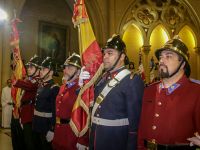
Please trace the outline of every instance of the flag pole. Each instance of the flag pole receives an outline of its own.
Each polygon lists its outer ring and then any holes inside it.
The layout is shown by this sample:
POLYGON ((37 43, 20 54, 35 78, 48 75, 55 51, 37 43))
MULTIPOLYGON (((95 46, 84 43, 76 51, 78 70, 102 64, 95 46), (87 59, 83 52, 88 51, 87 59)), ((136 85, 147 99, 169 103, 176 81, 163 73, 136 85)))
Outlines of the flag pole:
MULTIPOLYGON (((79 49, 80 57, 82 54, 82 50, 83 48, 81 39, 81 35, 80 24, 77 25, 78 29, 78 37, 79 45, 79 49)), ((81 56, 81 61, 82 61, 82 57, 81 56)))
POLYGON ((75 26, 79 27, 78 28, 78 33, 79 49, 82 61, 82 65, 85 65, 87 70, 91 73, 91 79, 87 80, 83 86, 80 90, 77 98, 73 107, 71 119, 69 124, 77 137, 80 137, 84 135, 88 132, 88 129, 90 121, 90 113, 89 109, 91 105, 90 105, 94 100, 94 94, 92 94, 94 86, 94 84, 102 72, 103 70, 102 58, 102 54, 99 46, 94 35, 87 13, 86 8, 84 4, 84 0, 77 0, 76 2, 75 0, 74 10, 72 20, 75 26))

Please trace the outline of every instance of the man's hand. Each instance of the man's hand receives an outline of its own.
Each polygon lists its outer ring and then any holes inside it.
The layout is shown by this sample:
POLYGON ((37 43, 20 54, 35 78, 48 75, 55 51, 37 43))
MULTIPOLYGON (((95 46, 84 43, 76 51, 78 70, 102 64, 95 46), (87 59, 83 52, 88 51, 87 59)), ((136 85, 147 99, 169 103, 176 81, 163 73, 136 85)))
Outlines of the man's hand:
POLYGON ((197 133, 195 133, 195 136, 187 139, 189 142, 190 140, 190 146, 194 146, 195 145, 200 146, 200 135, 197 133))
POLYGON ((89 150, 89 148, 87 146, 77 143, 76 146, 78 150, 89 150))
POLYGON ((52 141, 54 136, 54 132, 50 131, 48 131, 46 137, 47 142, 51 142, 52 141))
POLYGON ((90 73, 87 71, 85 71, 85 67, 84 65, 81 69, 81 71, 79 77, 79 83, 78 83, 80 87, 84 85, 83 84, 84 80, 86 80, 90 78, 90 73))

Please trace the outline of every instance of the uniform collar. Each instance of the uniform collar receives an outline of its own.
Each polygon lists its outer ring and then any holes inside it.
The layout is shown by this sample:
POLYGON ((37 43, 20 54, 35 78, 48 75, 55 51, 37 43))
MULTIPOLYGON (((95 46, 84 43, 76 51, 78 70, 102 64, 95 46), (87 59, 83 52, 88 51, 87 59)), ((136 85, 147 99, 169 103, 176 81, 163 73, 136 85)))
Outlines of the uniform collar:
POLYGON ((159 84, 159 92, 162 90, 166 90, 166 95, 170 95, 171 94, 182 85, 189 79, 184 75, 183 76, 178 82, 177 82, 171 85, 170 87, 166 88, 164 86, 162 82, 159 84))
POLYGON ((78 80, 77 79, 71 82, 67 82, 66 84, 66 87, 69 88, 73 87, 77 82, 78 80))
POLYGON ((50 79, 50 80, 43 82, 49 84, 50 84, 54 83, 53 79, 50 79))
POLYGON ((169 87, 168 88, 164 88, 164 87, 163 83, 160 83, 159 86, 159 91, 163 90, 161 89, 166 89, 166 94, 169 95, 175 91, 180 85, 179 83, 175 83, 169 87))
POLYGON ((107 72, 106 75, 108 80, 111 79, 113 79, 118 73, 124 69, 125 69, 125 66, 123 66, 113 71, 107 72))
POLYGON ((39 82, 40 81, 39 74, 38 76, 28 77, 28 81, 29 79, 32 83, 39 82))
POLYGON ((69 88, 73 87, 76 83, 77 82, 68 82, 70 83, 66 83, 67 88, 69 88))
POLYGON ((42 88, 43 87, 54 83, 54 80, 52 79, 49 80, 41 83, 42 88))

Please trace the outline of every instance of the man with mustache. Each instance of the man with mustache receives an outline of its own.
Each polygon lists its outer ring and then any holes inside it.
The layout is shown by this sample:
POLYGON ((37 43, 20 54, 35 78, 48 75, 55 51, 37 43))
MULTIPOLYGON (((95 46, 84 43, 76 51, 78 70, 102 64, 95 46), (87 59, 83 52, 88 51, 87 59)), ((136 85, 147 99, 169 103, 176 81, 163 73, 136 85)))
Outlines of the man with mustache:
POLYGON ((191 147, 189 144, 188 138, 193 137, 194 133, 200 133, 200 95, 199 93, 200 89, 200 85, 191 81, 189 78, 191 72, 189 62, 189 55, 187 46, 181 41, 179 37, 175 37, 174 39, 168 41, 162 48, 155 51, 155 55, 159 61, 159 72, 161 79, 161 81, 153 84, 146 88, 144 93, 142 113, 140 123, 139 129, 138 150, 146 150, 144 149, 152 150, 159 150, 163 149, 168 150, 186 150, 195 149, 195 146, 191 147))

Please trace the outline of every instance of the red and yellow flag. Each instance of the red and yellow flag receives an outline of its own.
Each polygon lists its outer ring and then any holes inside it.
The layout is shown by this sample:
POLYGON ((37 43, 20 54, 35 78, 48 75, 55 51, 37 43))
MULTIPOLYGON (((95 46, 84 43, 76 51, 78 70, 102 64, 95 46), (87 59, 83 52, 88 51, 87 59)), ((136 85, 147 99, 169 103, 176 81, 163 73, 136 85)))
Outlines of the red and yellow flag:
POLYGON ((87 13, 85 3, 84 5, 84 0, 77 0, 74 6, 74 12, 73 17, 72 19, 75 26, 78 27, 79 41, 79 47, 80 53, 82 57, 82 66, 86 66, 86 70, 90 72, 91 78, 90 80, 86 81, 85 85, 82 87, 80 91, 77 99, 75 103, 73 108, 72 113, 70 124, 75 134, 79 137, 83 136, 86 132, 87 132, 90 121, 90 114, 89 109, 94 100, 94 90, 93 86, 98 77, 101 73, 103 69, 102 60, 102 55, 101 50, 96 40, 90 21, 87 13))
MULTIPOLYGON (((10 44, 12 47, 13 60, 12 61, 12 72, 13 70, 12 78, 12 82, 14 82, 19 79, 23 79, 21 78, 25 77, 26 72, 22 61, 20 52, 19 43, 19 33, 17 28, 17 24, 20 22, 22 22, 17 18, 16 18, 11 21, 12 34, 11 32, 11 35, 10 44)), ((22 90, 20 88, 16 88, 12 86, 11 92, 14 103, 15 104, 13 114, 15 118, 19 118, 18 109, 20 105, 20 101, 22 93, 22 90)))

